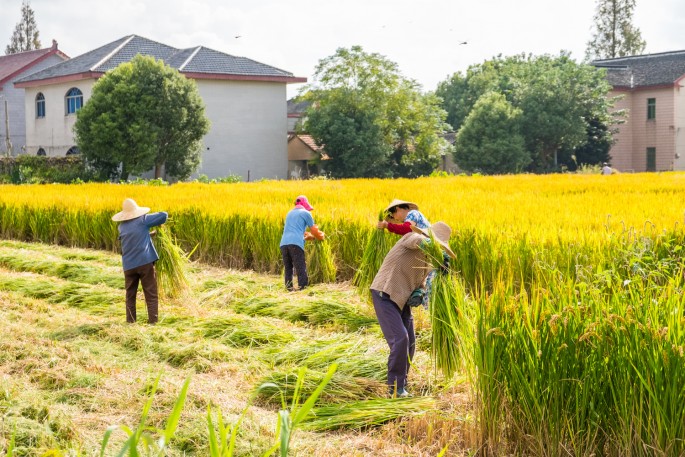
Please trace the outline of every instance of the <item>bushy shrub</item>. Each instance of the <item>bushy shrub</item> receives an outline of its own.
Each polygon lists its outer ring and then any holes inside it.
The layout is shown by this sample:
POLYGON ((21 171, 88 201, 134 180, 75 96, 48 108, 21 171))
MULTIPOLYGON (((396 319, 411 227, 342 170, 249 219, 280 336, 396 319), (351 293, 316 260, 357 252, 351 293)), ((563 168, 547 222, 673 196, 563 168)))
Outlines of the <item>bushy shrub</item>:
POLYGON ((94 179, 93 173, 79 156, 55 157, 21 155, 16 157, 0 158, 0 183, 27 184, 62 183, 69 183, 77 181, 89 181, 94 179))

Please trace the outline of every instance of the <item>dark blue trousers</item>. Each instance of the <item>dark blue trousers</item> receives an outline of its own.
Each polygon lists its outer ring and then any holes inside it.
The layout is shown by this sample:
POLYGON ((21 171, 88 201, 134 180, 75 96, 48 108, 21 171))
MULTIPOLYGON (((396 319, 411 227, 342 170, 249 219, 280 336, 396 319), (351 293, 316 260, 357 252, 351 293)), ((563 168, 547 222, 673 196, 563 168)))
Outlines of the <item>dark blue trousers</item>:
POLYGON ((387 382, 390 387, 394 387, 398 390, 405 388, 407 384, 407 376, 415 350, 415 336, 413 319, 410 306, 405 305, 401 312, 396 303, 391 300, 387 294, 375 290, 371 290, 374 308, 382 331, 390 349, 388 360, 388 367, 387 382))
POLYGON ((298 285, 301 290, 308 285, 308 276, 306 268, 305 253, 303 249, 296 245, 285 245, 280 247, 284 266, 285 285, 288 291, 293 291, 293 269, 297 273, 298 285))

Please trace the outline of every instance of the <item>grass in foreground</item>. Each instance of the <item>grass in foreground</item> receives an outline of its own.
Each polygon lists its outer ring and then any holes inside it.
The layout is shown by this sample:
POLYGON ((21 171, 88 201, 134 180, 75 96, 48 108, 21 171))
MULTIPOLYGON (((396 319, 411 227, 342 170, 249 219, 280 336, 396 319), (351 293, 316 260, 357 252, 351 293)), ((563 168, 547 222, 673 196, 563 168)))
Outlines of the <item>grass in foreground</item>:
MULTIPOLYGON (((93 251, 2 242, 0 252, 4 259, 0 276, 0 314, 5 330, 0 336, 0 448, 7 449, 13 439, 13 455, 39 456, 52 449, 60 449, 68 455, 99 455, 105 433, 111 425, 128 425, 134 433, 144 411, 146 432, 157 439, 163 436, 186 379, 191 379, 172 439, 165 441, 164 455, 210 455, 211 436, 208 424, 208 407, 218 432, 218 411, 226 428, 240 423, 233 450, 236 456, 263 455, 279 439, 277 402, 250 402, 256 388, 268 380, 283 390, 286 400, 293 401, 294 376, 302 366, 310 366, 298 393, 303 400, 313 393, 329 365, 339 361, 338 370, 314 407, 336 408, 357 400, 380 401, 376 395, 385 372, 386 346, 367 306, 346 285, 318 285, 301 294, 283 294, 280 277, 194 266, 191 270, 191 292, 182 299, 161 301, 159 325, 125 324, 123 287, 97 278, 117 278, 120 256, 93 251), (61 276, 58 266, 67 261, 79 266, 77 276, 61 276), (248 308, 249 303, 270 303, 272 312, 260 313, 248 308), (30 266, 17 260, 21 258, 36 260, 30 266), (354 391, 354 385, 363 385, 365 389, 354 391)), ((454 438, 451 425, 456 419, 431 414, 425 418, 408 417, 360 432, 343 429, 335 433, 300 430, 290 438, 289 447, 295 455, 329 456, 342 455, 396 456, 407 452, 420 456, 434 455, 454 438), (400 423, 412 428, 410 435, 400 428, 400 423)), ((446 394, 432 376, 426 353, 419 353, 413 376, 420 391, 446 394)), ((108 436, 106 455, 123 448, 131 436, 117 427, 108 436)), ((140 294, 138 307, 144 315, 144 300, 140 294)))

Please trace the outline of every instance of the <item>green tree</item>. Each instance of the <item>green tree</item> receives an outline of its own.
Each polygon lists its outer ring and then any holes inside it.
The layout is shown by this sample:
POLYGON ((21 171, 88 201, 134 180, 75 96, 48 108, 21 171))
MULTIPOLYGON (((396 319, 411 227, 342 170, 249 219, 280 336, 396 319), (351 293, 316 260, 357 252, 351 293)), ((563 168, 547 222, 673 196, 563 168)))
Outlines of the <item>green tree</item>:
POLYGON ((570 171, 575 171, 580 165, 597 165, 602 163, 612 161, 609 152, 614 140, 610 128, 601 121, 595 118, 589 120, 587 128, 587 134, 585 143, 573 149, 564 149, 559 152, 559 164, 564 166, 570 171))
POLYGON ((326 171, 336 178, 353 177, 389 177, 388 160, 392 150, 385 142, 380 126, 375 122, 378 115, 372 110, 360 108, 353 95, 343 88, 327 94, 330 99, 318 109, 312 110, 308 116, 309 133, 316 139, 324 139, 325 150, 329 158, 324 165, 326 171), (333 102, 332 97, 338 99, 333 102))
POLYGON ((395 63, 378 54, 365 52, 359 45, 349 49, 339 48, 334 55, 321 60, 317 66, 314 77, 317 84, 303 88, 303 96, 312 103, 307 112, 306 121, 303 127, 323 148, 330 159, 325 162, 325 169, 335 177, 408 176, 412 177, 430 173, 438 165, 440 155, 447 145, 440 135, 448 126, 444 123, 445 113, 435 95, 421 93, 416 82, 403 77, 395 63))
POLYGON ((21 8, 21 20, 17 23, 9 44, 4 51, 6 55, 32 50, 40 49, 41 45, 39 38, 39 34, 33 11, 28 0, 23 0, 21 8))
POLYGON ((521 55, 503 58, 499 57, 469 68, 464 78, 460 75, 442 83, 439 87, 444 106, 450 109, 455 128, 460 128, 466 116, 484 93, 495 92, 502 94, 513 107, 521 110, 520 123, 526 147, 532 159, 527 171, 545 172, 558 169, 559 163, 558 154, 560 150, 574 150, 589 141, 589 123, 592 118, 607 129, 614 121, 610 112, 614 101, 606 96, 611 88, 606 80, 604 72, 592 66, 574 62, 567 54, 563 53, 558 56, 529 56, 521 55))
POLYGON ((138 55, 129 62, 122 64, 99 79, 94 86, 92 96, 78 113, 74 129, 77 143, 85 159, 98 170, 103 179, 112 178, 127 179, 130 174, 138 175, 155 168, 155 178, 162 177, 164 169, 168 176, 185 179, 198 167, 201 153, 202 139, 209 129, 209 122, 204 113, 204 106, 194 81, 183 76, 177 71, 152 57, 138 55))
POLYGON ((587 60, 600 59, 609 59, 640 54, 644 51, 646 43, 642 38, 640 30, 632 24, 633 12, 637 0, 598 0, 594 21, 595 30, 591 40, 587 43, 586 56, 587 60))
POLYGON ((507 100, 505 96, 496 92, 490 92, 485 94, 478 100, 461 127, 456 137, 454 156, 455 161, 463 170, 491 174, 499 174, 520 172, 533 160, 525 147, 524 137, 520 134, 522 110, 513 107, 507 100))

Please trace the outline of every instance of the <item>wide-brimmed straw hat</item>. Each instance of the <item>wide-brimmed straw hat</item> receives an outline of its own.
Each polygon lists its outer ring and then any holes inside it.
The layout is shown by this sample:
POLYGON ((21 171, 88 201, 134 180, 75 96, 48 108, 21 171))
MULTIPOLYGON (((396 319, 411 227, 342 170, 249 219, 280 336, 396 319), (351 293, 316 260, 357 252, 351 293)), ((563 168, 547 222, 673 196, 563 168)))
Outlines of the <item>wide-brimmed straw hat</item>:
POLYGON ((127 198, 123 202, 123 210, 112 217, 112 220, 119 222, 134 219, 143 215, 149 212, 151 208, 145 207, 139 207, 133 199, 127 198))
POLYGON ((385 209, 384 211, 387 212, 392 208, 403 204, 408 205, 411 210, 417 210, 420 208, 415 203, 401 200, 397 199, 394 199, 385 209))
POLYGON ((445 223, 440 221, 440 222, 433 223, 429 229, 421 229, 414 225, 410 226, 413 232, 421 234, 429 239, 432 233, 433 237, 437 240, 450 257, 456 258, 456 254, 451 249, 448 243, 451 235, 451 228, 445 223))

